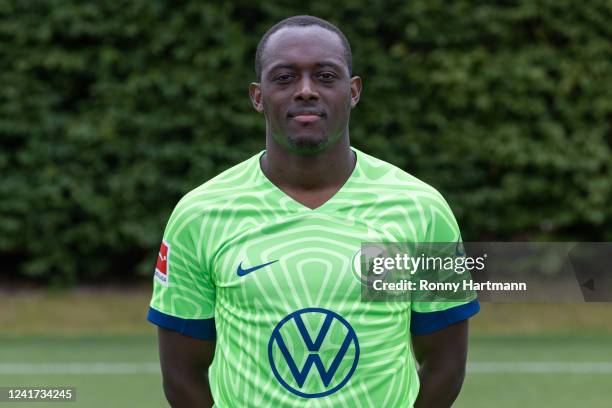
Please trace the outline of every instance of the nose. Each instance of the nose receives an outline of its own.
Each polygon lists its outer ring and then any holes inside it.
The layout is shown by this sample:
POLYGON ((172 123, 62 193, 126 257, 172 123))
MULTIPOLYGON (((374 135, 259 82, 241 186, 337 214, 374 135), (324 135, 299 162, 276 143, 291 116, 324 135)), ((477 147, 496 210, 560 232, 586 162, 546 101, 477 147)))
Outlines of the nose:
POLYGON ((309 100, 318 99, 319 95, 313 85, 313 81, 307 76, 303 76, 301 80, 298 82, 295 94, 295 100, 302 100, 307 101, 309 100))

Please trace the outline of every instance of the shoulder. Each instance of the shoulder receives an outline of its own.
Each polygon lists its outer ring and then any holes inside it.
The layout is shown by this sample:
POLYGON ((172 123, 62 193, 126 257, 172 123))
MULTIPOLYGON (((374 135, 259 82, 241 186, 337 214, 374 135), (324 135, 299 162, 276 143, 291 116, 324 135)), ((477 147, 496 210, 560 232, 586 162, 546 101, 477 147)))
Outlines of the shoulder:
POLYGON ((176 228, 181 229, 190 224, 195 220, 201 219, 224 204, 230 196, 239 195, 247 191, 256 184, 256 166, 260 165, 258 160, 261 153, 258 153, 250 158, 226 170, 190 191, 183 196, 176 205, 168 223, 168 228, 176 228))
POLYGON ((404 170, 388 162, 354 149, 356 150, 360 161, 361 177, 364 182, 369 184, 374 188, 379 188, 382 190, 390 190, 397 194, 402 195, 413 200, 418 200, 421 204, 448 207, 448 204, 440 192, 434 187, 404 170))
POLYGON ((387 210, 398 211, 402 208, 407 209, 413 220, 418 220, 421 236, 424 241, 453 242, 460 238, 459 228, 454 215, 448 203, 442 195, 436 188, 394 165, 382 160, 358 151, 361 172, 360 176, 361 188, 367 189, 375 195, 377 201, 385 203, 387 210))

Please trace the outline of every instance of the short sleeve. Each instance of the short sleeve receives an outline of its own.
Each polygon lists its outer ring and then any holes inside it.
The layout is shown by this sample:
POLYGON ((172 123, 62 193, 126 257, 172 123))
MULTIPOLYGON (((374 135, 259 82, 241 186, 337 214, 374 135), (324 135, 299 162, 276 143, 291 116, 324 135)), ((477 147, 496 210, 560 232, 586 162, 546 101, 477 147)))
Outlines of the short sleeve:
POLYGON ((204 340, 214 340, 216 336, 214 319, 215 287, 211 274, 206 265, 202 240, 204 232, 202 226, 203 218, 201 208, 186 196, 175 208, 166 227, 155 265, 153 293, 147 318, 152 324, 192 337, 204 340))
MULTIPOLYGON (((429 301, 411 302, 410 332, 415 335, 429 334, 469 318, 479 312, 480 308, 475 292, 467 293, 465 298, 455 301, 429 301)), ((464 256, 463 252, 458 254, 457 248, 462 248, 462 239, 457 222, 448 204, 440 194, 436 192, 435 198, 424 206, 429 212, 430 216, 426 236, 427 242, 436 243, 449 246, 448 250, 458 256, 464 256)))

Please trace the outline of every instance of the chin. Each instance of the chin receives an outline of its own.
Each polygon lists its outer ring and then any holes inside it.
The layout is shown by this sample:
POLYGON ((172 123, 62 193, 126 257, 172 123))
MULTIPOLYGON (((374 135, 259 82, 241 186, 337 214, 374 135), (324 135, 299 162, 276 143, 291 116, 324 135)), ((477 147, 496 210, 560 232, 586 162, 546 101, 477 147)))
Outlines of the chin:
POLYGON ((295 135, 293 136, 289 136, 287 140, 290 148, 295 151, 302 153, 315 153, 325 149, 328 143, 328 138, 324 135, 295 135))

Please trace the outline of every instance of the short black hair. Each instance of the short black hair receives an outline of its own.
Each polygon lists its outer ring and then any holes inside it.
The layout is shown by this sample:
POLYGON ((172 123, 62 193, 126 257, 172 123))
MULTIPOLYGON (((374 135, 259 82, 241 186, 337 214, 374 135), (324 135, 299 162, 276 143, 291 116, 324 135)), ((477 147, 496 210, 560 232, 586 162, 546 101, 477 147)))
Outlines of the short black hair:
POLYGON ((352 75, 352 54, 349 42, 346 37, 339 28, 327 21, 320 18, 308 15, 299 15, 284 19, 273 26, 263 35, 257 47, 255 58, 255 70, 257 81, 261 81, 262 67, 261 60, 264 49, 270 36, 281 29, 287 27, 299 27, 318 26, 330 31, 338 35, 342 43, 344 50, 344 57, 346 61, 348 69, 350 75, 352 75))

